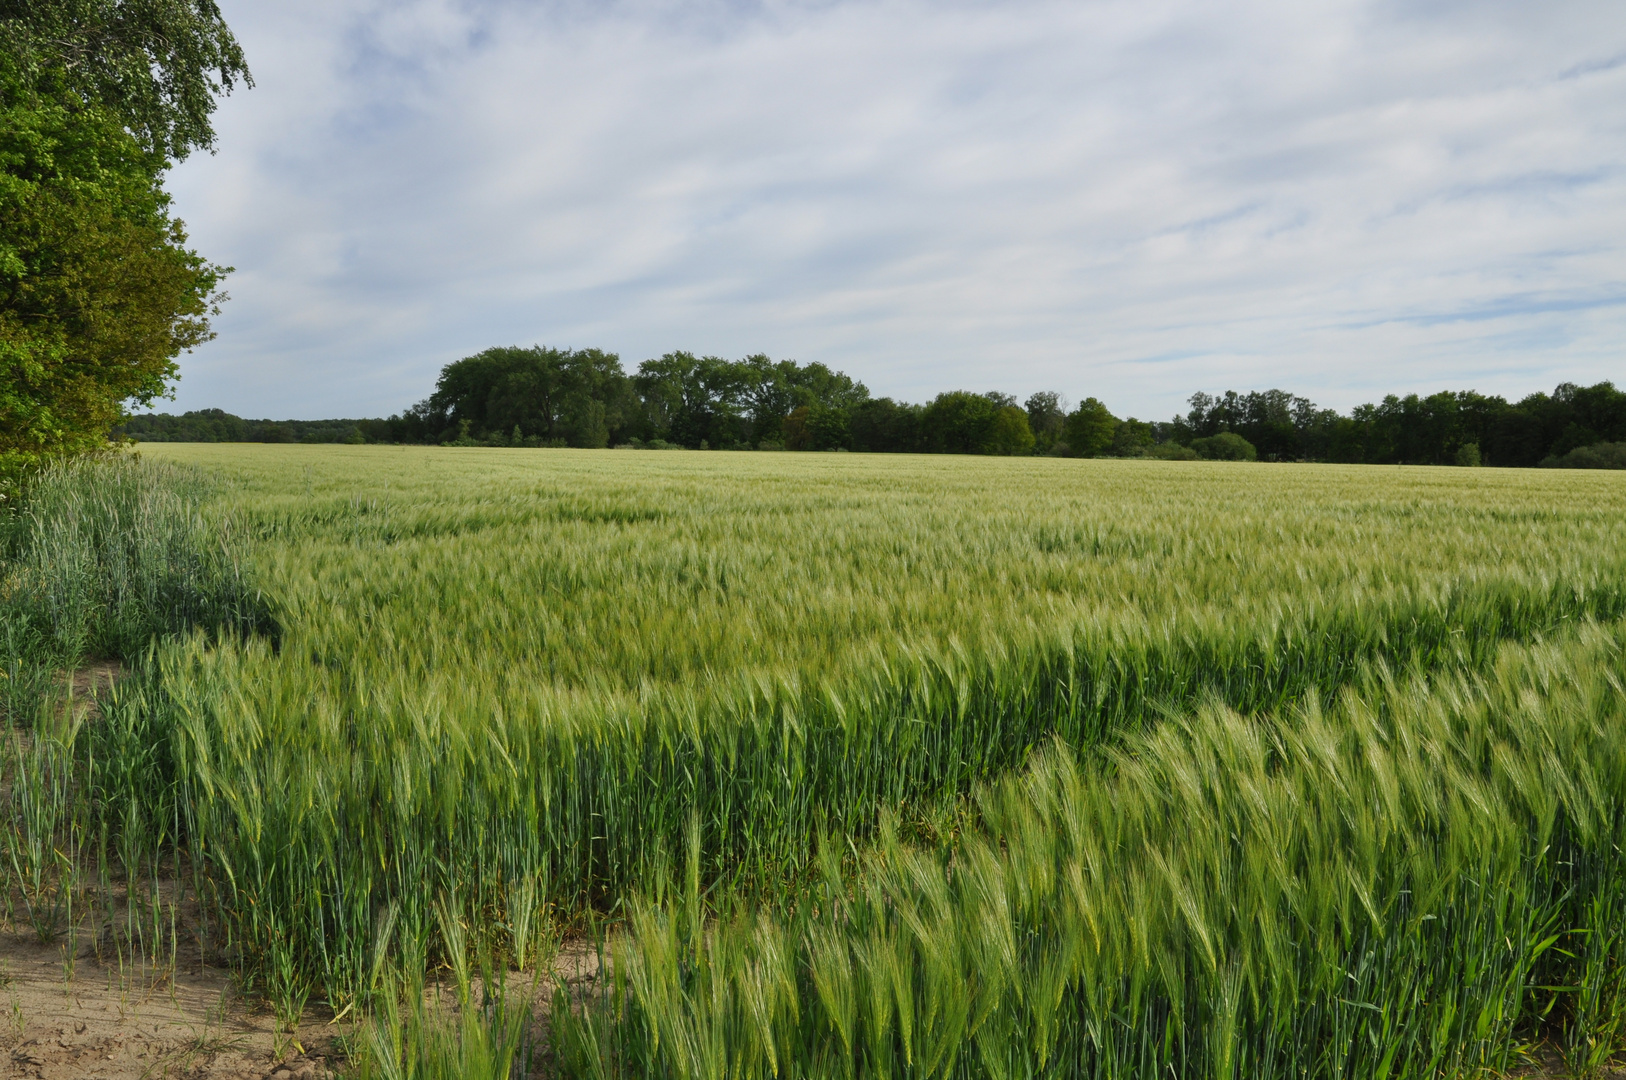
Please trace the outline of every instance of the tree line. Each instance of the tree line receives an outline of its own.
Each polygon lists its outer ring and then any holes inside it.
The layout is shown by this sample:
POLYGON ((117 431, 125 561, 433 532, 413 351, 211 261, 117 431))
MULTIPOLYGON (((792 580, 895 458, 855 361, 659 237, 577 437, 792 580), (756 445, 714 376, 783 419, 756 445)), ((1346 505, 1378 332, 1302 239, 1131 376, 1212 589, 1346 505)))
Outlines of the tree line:
POLYGON ((1604 467, 1621 456, 1620 444, 1626 443, 1626 394, 1607 381, 1588 387, 1563 382, 1551 393, 1533 393, 1515 402, 1471 391, 1446 391, 1430 395, 1387 396, 1380 402, 1358 406, 1345 415, 1284 391, 1193 395, 1189 413, 1170 422, 1169 438, 1182 442, 1233 431, 1255 447, 1260 458, 1384 464, 1479 464, 1518 467, 1559 464, 1604 467))
POLYGON ((1456 465, 1626 467, 1626 394, 1607 381, 1588 388, 1567 383, 1513 402, 1469 391, 1388 397, 1343 414, 1282 390, 1194 394, 1186 413, 1163 422, 1119 417, 1094 396, 1072 406, 1059 391, 1036 392, 1023 401, 1002 392, 947 391, 922 404, 872 396, 864 384, 821 363, 801 364, 757 354, 737 361, 676 351, 644 362, 628 374, 617 355, 594 349, 573 350, 539 347, 492 348, 445 366, 431 395, 405 412, 381 419, 302 421, 244 420, 218 410, 131 418, 117 433, 142 441, 334 442, 545 447, 851 451, 1456 465))
POLYGON ((115 435, 141 442, 241 442, 264 443, 363 443, 369 441, 362 432, 362 425, 377 422, 362 419, 296 420, 244 419, 217 408, 186 412, 179 416, 167 414, 144 414, 131 417, 115 430, 115 435))

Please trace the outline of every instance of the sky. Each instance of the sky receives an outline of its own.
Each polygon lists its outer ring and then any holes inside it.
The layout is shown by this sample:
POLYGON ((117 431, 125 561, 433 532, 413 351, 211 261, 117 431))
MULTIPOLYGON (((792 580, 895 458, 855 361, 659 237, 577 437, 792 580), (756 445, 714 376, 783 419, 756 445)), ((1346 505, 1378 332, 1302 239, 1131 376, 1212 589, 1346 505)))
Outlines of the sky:
POLYGON ((217 150, 180 162, 167 181, 197 250, 234 270, 214 341, 183 357, 174 411, 214 407, 256 418, 387 416, 429 395, 441 366, 496 344, 616 351, 627 368, 670 351, 825 362, 881 394, 918 402, 952 388, 1099 397, 1120 416, 1171 417, 1193 392, 1284 388, 1341 410, 1388 394, 1470 388, 1516 398, 1563 382, 1626 381, 1626 5, 1616 0, 1102 0, 399 0, 222 0, 257 82, 220 103, 217 150))

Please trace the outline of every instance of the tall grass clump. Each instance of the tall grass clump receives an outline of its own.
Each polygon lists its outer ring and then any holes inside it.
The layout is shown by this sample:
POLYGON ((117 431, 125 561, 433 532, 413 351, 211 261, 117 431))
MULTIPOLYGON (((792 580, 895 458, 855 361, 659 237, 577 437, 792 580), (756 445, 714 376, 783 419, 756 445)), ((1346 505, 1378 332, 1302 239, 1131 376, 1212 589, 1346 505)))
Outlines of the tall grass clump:
POLYGON ((5 523, 5 591, 0 613, 13 655, 68 665, 87 658, 136 658, 155 637, 197 627, 255 632, 270 628, 262 599, 247 575, 227 522, 205 523, 199 507, 213 484, 195 469, 120 457, 63 462, 45 469, 31 483, 23 510, 5 523))
POLYGON ((828 857, 822 885, 791 913, 745 912, 716 921, 695 917, 692 899, 639 905, 614 950, 613 981, 603 994, 575 1001, 561 992, 552 1015, 565 1075, 695 1080, 737 1077, 1467 1077, 1509 1069, 1530 1040, 1546 1039, 1578 1074, 1594 1072, 1621 1046, 1626 1009, 1626 632, 1589 626, 1564 643, 1508 647, 1490 670, 1396 677, 1380 667, 1325 707, 1317 699, 1251 719, 1215 703, 1134 737, 1099 761, 1082 761, 1060 744, 1041 753, 1024 772, 981 789, 974 828, 955 845, 914 849, 888 829, 850 879, 828 857))

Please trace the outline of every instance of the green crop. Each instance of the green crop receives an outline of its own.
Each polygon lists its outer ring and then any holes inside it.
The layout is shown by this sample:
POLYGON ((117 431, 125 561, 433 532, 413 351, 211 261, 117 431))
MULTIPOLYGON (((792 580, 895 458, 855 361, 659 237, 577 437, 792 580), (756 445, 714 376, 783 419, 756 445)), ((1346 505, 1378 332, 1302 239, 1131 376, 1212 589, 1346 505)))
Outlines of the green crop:
POLYGON ((888 828, 851 882, 833 865, 795 919, 752 911, 705 925, 686 915, 699 900, 692 891, 665 907, 639 906, 615 951, 613 989, 576 1003, 561 989, 555 1012, 567 1075, 714 1080, 736 1077, 1452 1077, 1509 1069, 1520 1041, 1548 1034, 1578 1073, 1592 1072, 1616 1049, 1626 1012, 1626 632, 1588 628, 1564 646, 1509 647, 1489 672, 1394 679, 1379 667, 1325 708, 1315 699, 1272 716, 1244 717, 1215 703, 1128 741, 1098 765, 1081 765, 1062 744, 1037 757, 1028 771, 980 792, 977 828, 944 851, 910 849, 888 828))
MULTIPOLYGON (((117 652, 134 668, 64 752, 79 762, 86 808, 59 817, 152 903, 124 920, 129 943, 163 936, 157 874, 184 876, 212 942, 286 1018, 314 999, 342 1013, 396 1000, 381 955, 445 963, 457 952, 531 969, 561 926, 606 916, 634 920, 641 943, 672 913, 659 897, 688 892, 689 947, 718 911, 802 912, 831 872, 859 873, 866 850, 930 850, 980 822, 965 800, 980 787, 1070 747, 1088 770, 1201 708, 1230 717, 1291 717, 1305 702, 1334 700, 1379 667, 1417 678, 1487 678, 1502 652, 1626 618, 1626 550, 1616 540, 1626 489, 1604 474, 1126 461, 172 444, 143 450, 148 460, 41 489, 12 542, 8 662, 26 676, 13 719, 42 707, 41 658, 117 652), (161 511, 139 528, 79 526, 64 506, 124 506, 111 492, 139 489, 161 511), (45 602, 62 580, 88 601, 45 602), (839 864, 820 870, 820 837, 839 864), (667 885, 679 865, 692 888, 667 885)), ((852 1039, 922 1006, 806 981, 794 935, 783 940, 784 986, 830 997, 852 1039)), ((420 1023, 410 1045, 503 1055, 510 1035, 435 1037, 420 1023)), ((587 1026, 582 1037, 618 1040, 622 1070, 641 1053, 633 1027, 587 1026)), ((1611 1014, 1601 974, 1582 977, 1599 1015, 1611 1014)), ((19 824, 17 873, 31 873, 29 828, 19 824)), ((1066 996, 1077 977, 1057 967, 1043 984, 1066 996)), ((1229 904, 1197 881, 1190 903, 1229 904)), ((1164 1035, 1207 1014, 1166 1014, 1164 1035)), ((866 938, 872 963, 905 964, 866 938)), ((847 930, 831 923, 820 938, 834 951, 847 930)), ((45 875, 12 887, 52 896, 45 875)))
POLYGON ((393 903, 411 933, 433 936, 430 897, 454 895, 498 948, 513 928, 591 905, 610 910, 676 857, 691 821, 700 829, 707 890, 776 895, 807 877, 816 834, 864 836, 887 809, 925 820, 1058 735, 1077 747, 1108 742, 1208 693, 1247 713, 1340 687, 1368 660, 1441 667, 1483 665, 1503 638, 1526 639, 1584 618, 1616 618, 1626 603, 1626 554, 1612 538, 1626 492, 1588 475, 1557 485, 1544 474, 1057 461, 431 450, 165 447, 165 453, 204 464, 230 487, 214 506, 244 536, 281 625, 279 639, 170 648, 151 673, 182 791, 233 948, 293 994, 315 989, 337 1004, 362 996, 377 911, 393 903))

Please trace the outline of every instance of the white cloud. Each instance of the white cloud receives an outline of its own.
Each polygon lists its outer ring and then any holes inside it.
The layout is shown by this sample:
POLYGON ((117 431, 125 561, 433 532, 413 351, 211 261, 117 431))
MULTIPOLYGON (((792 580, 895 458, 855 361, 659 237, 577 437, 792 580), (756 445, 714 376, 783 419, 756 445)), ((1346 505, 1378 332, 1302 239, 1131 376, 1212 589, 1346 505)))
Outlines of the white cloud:
POLYGON ((171 184, 201 250, 238 268, 218 340, 184 360, 179 407, 307 417, 393 412, 427 393, 441 364, 493 344, 537 342, 618 350, 629 365, 671 349, 823 360, 885 393, 916 399, 954 387, 1097 394, 1122 412, 1168 416, 1192 390, 1281 386, 1342 407, 1387 391, 1468 387, 1517 395, 1558 382, 1621 377, 1626 326, 1626 9, 1604 1, 1525 4, 1083 2, 611 3, 297 2, 224 5, 260 83, 222 105, 220 153, 184 162, 171 184))

